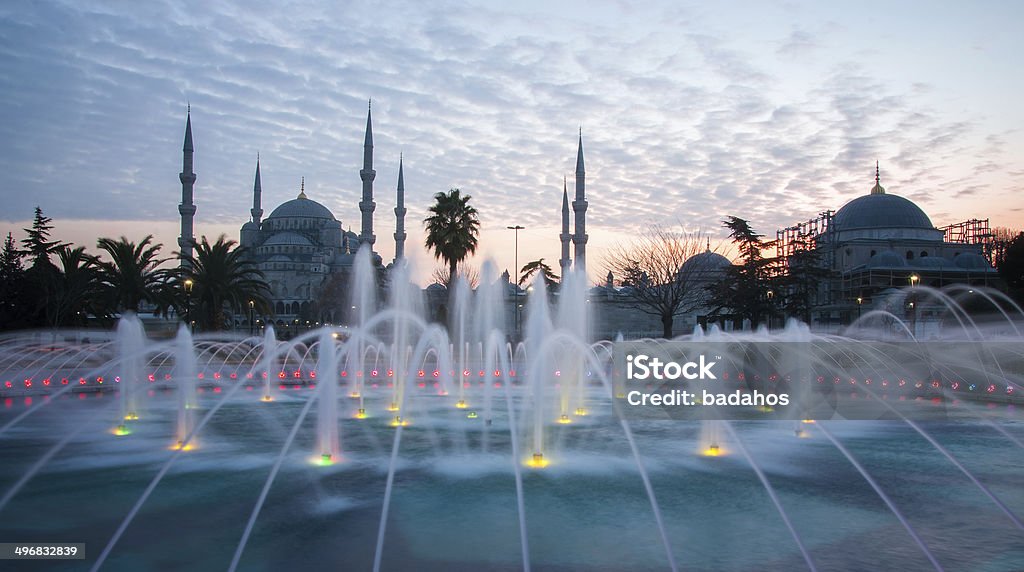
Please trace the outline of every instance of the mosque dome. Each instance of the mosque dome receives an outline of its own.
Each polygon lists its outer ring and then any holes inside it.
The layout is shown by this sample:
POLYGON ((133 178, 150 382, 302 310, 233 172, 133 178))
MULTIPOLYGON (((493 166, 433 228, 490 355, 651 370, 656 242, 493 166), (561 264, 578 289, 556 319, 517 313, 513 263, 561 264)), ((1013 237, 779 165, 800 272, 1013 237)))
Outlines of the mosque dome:
POLYGON ((290 200, 281 204, 269 215, 268 219, 285 218, 303 218, 336 220, 331 211, 321 204, 302 195, 295 199, 290 200))
POLYGON ((263 243, 264 246, 312 246, 312 242, 307 238, 299 234, 291 232, 279 232, 274 234, 263 243))
POLYGON ((954 262, 957 267, 969 270, 988 270, 990 267, 987 261, 982 255, 971 252, 962 253, 954 257, 954 262))
POLYGON ((901 257, 893 251, 884 251, 871 256, 867 264, 868 268, 902 268, 907 266, 907 262, 901 257))
POLYGON ((934 226, 925 212, 911 201, 898 195, 886 194, 885 190, 880 184, 880 178, 876 167, 876 182, 869 194, 852 200, 838 210, 833 217, 831 223, 835 231, 846 231, 864 229, 914 229, 935 230, 934 226))
POLYGON ((697 254, 687 259, 680 268, 680 274, 686 274, 698 272, 711 272, 720 271, 732 265, 732 263, 723 255, 708 250, 704 252, 697 254))

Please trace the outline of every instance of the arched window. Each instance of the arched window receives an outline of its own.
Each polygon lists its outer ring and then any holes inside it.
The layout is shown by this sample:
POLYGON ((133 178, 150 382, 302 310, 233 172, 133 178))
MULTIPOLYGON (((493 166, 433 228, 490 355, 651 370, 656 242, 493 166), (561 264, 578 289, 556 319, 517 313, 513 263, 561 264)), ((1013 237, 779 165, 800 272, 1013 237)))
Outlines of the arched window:
POLYGON ((276 314, 281 315, 285 313, 285 308, 283 303, 279 301, 276 303, 275 310, 276 314))
POLYGON ((906 259, 909 260, 913 260, 914 258, 914 254, 913 252, 908 250, 906 253, 906 259))
POLYGON ((920 253, 920 257, 927 257, 928 255, 927 251, 921 251, 920 253))
POLYGON ((871 250, 870 252, 870 256, 875 256, 876 254, 876 250, 871 250))

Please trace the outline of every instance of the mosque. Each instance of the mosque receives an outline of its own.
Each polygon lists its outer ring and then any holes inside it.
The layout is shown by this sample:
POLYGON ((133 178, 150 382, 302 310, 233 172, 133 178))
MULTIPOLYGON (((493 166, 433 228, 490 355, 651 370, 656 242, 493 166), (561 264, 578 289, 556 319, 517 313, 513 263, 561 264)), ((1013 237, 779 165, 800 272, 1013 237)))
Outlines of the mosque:
MULTIPOLYGON (((849 201, 837 211, 826 210, 815 219, 778 231, 774 244, 781 271, 799 248, 816 248, 830 275, 817 289, 812 318, 815 327, 828 329, 843 326, 870 309, 884 309, 898 315, 909 310, 914 319, 928 320, 928 309, 885 308, 887 293, 904 286, 995 285, 999 276, 988 260, 992 239, 987 220, 971 220, 937 229, 924 211, 910 200, 884 191, 876 164, 875 184, 867 194, 849 201)), ((359 172, 362 183, 360 233, 347 230, 328 208, 305 195, 303 180, 297 198, 284 202, 263 219, 259 159, 256 166, 251 217, 240 229, 240 245, 247 248, 270 285, 273 316, 259 316, 258 324, 273 323, 283 334, 321 323, 343 323, 347 317, 343 309, 318 307, 316 301, 328 281, 347 278, 361 245, 374 246, 374 184, 372 118, 368 108, 364 141, 363 165, 359 172)), ((658 318, 634 310, 628 286, 616 286, 610 273, 604 284, 591 288, 588 298, 594 311, 593 333, 596 338, 659 336, 662 330, 658 318)), ((576 162, 574 199, 570 202, 566 184, 563 188, 559 264, 563 274, 571 268, 586 269, 586 214, 588 207, 582 136, 580 132, 576 162)), ((181 230, 178 243, 181 253, 192 254, 194 203, 193 145, 189 110, 183 148, 182 201, 179 207, 181 230)), ((710 249, 688 260, 680 271, 710 285, 721 278, 732 262, 710 249)), ((404 168, 400 159, 396 193, 395 222, 395 263, 405 258, 404 168)), ((687 333, 697 324, 706 324, 710 308, 699 308, 676 319, 675 333, 687 333)), ((523 294, 506 272, 509 317, 523 294)), ((426 289, 427 304, 443 306, 445 297, 436 284, 426 289)), ((381 256, 373 251, 372 262, 381 271, 385 270, 381 256)), ((239 318, 235 327, 249 326, 247 318, 239 318)), ((728 329, 736 324, 722 323, 728 329)))

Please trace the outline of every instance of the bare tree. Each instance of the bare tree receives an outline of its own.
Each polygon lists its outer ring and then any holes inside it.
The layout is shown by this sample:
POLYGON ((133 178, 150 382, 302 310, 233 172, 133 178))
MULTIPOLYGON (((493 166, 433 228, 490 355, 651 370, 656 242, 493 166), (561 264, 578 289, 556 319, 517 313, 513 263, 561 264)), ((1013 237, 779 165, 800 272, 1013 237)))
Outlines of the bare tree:
MULTIPOLYGON (((457 266, 456 276, 460 277, 468 283, 471 289, 477 288, 479 281, 479 273, 477 269, 464 263, 459 263, 457 266)), ((443 285, 449 284, 450 274, 449 268, 439 267, 432 272, 432 279, 436 282, 443 285)))
POLYGON ((638 311, 658 317, 662 324, 664 338, 671 338, 673 334, 673 322, 675 317, 695 310, 704 305, 710 296, 709 285, 714 282, 717 267, 711 257, 698 255, 710 250, 701 232, 671 231, 659 226, 653 226, 631 242, 611 248, 604 258, 604 267, 617 277, 638 311))

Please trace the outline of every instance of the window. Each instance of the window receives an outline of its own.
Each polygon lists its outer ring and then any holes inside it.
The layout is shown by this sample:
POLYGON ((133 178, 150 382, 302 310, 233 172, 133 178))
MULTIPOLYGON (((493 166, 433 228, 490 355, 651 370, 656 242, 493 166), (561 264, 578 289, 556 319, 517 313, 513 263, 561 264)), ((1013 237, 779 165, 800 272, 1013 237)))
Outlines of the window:
POLYGON ((908 250, 906 253, 906 259, 909 260, 913 260, 914 258, 914 254, 913 252, 908 250))

